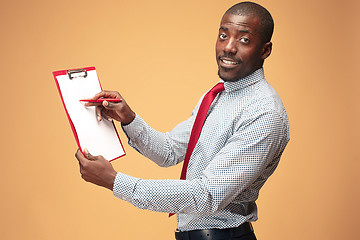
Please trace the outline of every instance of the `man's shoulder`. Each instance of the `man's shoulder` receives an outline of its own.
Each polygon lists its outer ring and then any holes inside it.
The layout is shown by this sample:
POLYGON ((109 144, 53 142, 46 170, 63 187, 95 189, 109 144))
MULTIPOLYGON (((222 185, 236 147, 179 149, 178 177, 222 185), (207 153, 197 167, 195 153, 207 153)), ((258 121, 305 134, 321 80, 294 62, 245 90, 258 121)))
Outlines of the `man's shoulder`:
POLYGON ((273 87, 264 79, 249 87, 244 95, 246 99, 244 108, 247 110, 244 112, 250 115, 257 115, 269 112, 276 114, 282 115, 286 114, 285 108, 281 99, 279 95, 273 87))

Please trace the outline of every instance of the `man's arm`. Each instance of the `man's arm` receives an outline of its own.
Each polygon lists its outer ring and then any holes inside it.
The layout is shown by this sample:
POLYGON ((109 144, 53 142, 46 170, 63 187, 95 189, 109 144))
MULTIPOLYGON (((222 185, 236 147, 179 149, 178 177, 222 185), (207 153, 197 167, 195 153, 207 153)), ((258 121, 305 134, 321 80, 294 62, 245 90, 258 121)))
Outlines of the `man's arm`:
POLYGON ((189 213, 210 213, 225 207, 236 198, 240 201, 253 201, 258 197, 251 192, 257 192, 275 169, 287 141, 284 130, 284 123, 279 115, 275 113, 269 112, 250 117, 243 122, 229 139, 225 145, 211 161, 200 178, 189 180, 145 180, 129 176, 121 173, 117 173, 114 181, 114 171, 109 163, 100 156, 89 158, 93 161, 86 161, 77 154, 79 160, 83 178, 92 183, 110 188, 113 183, 114 195, 131 203, 137 207, 162 212, 189 213), (97 164, 97 169, 93 168, 97 164))
POLYGON ((190 135, 190 132, 193 124, 194 116, 193 116, 177 125, 169 132, 163 133, 156 130, 149 126, 140 116, 136 115, 136 116, 132 123, 122 127, 129 140, 128 144, 146 157, 150 159, 158 165, 162 167, 167 167, 175 165, 182 161, 184 159, 190 135))
POLYGON ((186 213, 189 214, 213 213, 225 207, 236 198, 239 201, 246 202, 256 200, 258 191, 275 169, 280 158, 282 152, 287 142, 284 132, 284 124, 280 117, 276 114, 266 113, 249 120, 239 128, 206 168, 201 177, 193 180, 146 180, 133 177, 120 173, 117 174, 113 188, 114 195, 133 204, 136 207, 155 211, 164 212, 186 213))

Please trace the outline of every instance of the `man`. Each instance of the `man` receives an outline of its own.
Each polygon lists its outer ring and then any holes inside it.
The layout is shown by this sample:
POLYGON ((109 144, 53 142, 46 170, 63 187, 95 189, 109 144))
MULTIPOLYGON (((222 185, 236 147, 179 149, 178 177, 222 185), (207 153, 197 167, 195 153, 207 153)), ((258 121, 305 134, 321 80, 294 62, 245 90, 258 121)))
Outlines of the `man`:
MULTIPOLYGON (((112 190, 115 196, 131 203, 137 207, 162 212, 177 213, 178 229, 175 239, 256 239, 250 222, 257 220, 257 208, 255 203, 260 189, 275 169, 289 140, 287 115, 280 99, 276 92, 265 80, 262 66, 265 59, 270 55, 272 48, 273 21, 269 12, 260 5, 249 2, 242 2, 231 7, 222 18, 216 45, 216 57, 221 86, 224 90, 217 94, 206 114, 199 138, 195 141, 192 153, 186 154, 189 143, 193 137, 192 129, 198 128, 197 118, 202 108, 201 99, 189 119, 179 124, 171 131, 167 133, 157 132, 144 122, 139 115, 135 114, 123 99, 120 103, 105 102, 101 105, 88 103, 87 106, 97 106, 98 119, 109 118, 121 122, 123 129, 128 137, 130 145, 160 166, 166 167, 178 164, 188 156, 189 160, 185 169, 186 179, 180 180, 144 180, 116 172, 108 161, 101 156, 93 156, 85 150, 84 155, 78 150, 76 156, 79 161, 82 176, 85 180, 112 190)), ((104 91, 94 96, 94 99, 105 97, 122 98, 118 92, 104 91)))

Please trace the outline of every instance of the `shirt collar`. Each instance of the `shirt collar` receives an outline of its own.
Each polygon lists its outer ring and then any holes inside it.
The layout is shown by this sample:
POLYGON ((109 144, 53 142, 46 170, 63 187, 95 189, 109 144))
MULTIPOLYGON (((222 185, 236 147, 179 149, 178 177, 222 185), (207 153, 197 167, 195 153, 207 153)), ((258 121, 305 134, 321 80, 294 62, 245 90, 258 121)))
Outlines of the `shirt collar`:
POLYGON ((242 89, 247 87, 261 80, 262 79, 264 79, 264 72, 263 68, 260 68, 249 75, 234 82, 225 82, 221 79, 220 78, 220 82, 224 82, 225 92, 230 92, 242 89))

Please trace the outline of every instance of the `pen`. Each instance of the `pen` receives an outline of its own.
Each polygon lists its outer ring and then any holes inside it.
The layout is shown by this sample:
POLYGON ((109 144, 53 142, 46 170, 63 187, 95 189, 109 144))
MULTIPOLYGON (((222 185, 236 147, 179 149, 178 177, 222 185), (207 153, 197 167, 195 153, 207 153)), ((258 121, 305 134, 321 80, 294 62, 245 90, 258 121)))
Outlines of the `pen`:
POLYGON ((104 101, 112 102, 117 103, 122 102, 122 99, 114 98, 101 98, 96 100, 90 99, 82 99, 79 101, 83 102, 96 103, 102 103, 104 101))

